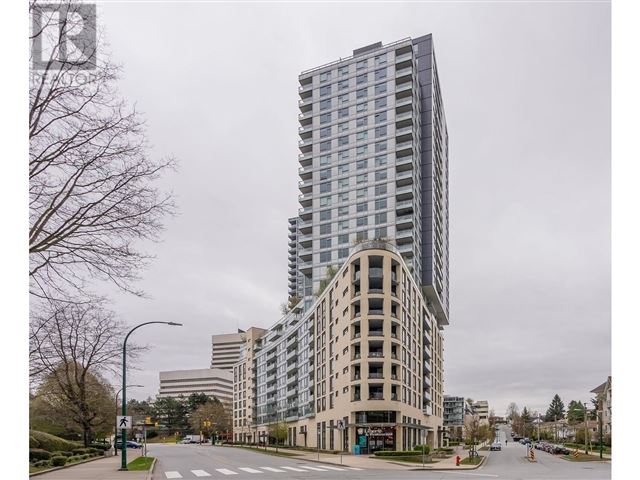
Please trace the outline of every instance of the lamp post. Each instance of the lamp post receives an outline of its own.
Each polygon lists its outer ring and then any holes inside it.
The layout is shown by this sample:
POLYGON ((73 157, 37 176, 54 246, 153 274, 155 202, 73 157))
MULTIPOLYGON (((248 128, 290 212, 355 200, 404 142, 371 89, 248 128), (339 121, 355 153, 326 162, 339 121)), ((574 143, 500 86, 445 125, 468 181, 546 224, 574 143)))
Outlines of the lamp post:
MULTIPOLYGON (((182 323, 158 321, 151 321, 142 323, 132 328, 125 337, 123 344, 123 351, 122 392, 122 416, 126 416, 126 345, 129 337, 134 331, 143 326, 151 324, 164 324, 172 326, 182 326, 182 323)), ((121 466, 120 470, 124 471, 128 470, 127 465, 126 433, 126 429, 122 429, 121 439, 123 448, 121 458, 121 466)))
MULTIPOLYGON (((118 400, 118 395, 122 392, 122 388, 120 388, 117 392, 115 396, 115 409, 114 428, 114 456, 117 456, 117 422, 118 400)), ((130 385, 127 387, 143 387, 143 385, 130 385)))

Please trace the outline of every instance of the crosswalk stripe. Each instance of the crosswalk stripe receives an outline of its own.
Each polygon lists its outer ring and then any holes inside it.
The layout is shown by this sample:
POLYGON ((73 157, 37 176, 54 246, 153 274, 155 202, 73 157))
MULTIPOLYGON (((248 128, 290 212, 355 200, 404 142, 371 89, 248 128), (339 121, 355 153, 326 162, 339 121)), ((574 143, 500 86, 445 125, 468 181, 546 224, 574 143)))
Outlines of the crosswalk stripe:
POLYGON ((263 473, 262 471, 255 469, 247 467, 239 467, 239 469, 248 473, 263 473))
POLYGON ((208 477, 212 475, 203 470, 191 470, 191 471, 195 476, 200 477, 208 477))
POLYGON ((271 467, 259 467, 261 468, 268 471, 273 472, 282 473, 285 471, 280 469, 271 467))
POLYGON ((355 467, 346 467, 347 469, 359 471, 363 470, 363 469, 355 467))
POLYGON ((281 468, 282 468, 293 471, 298 472, 305 472, 305 470, 299 468, 286 466, 282 466, 281 468))
POLYGON ((337 471, 344 471, 344 469, 342 468, 335 467, 333 466, 323 465, 322 469, 323 468, 324 468, 337 471))
POLYGON ((238 473, 231 470, 225 469, 215 469, 219 472, 225 475, 234 475, 238 473))
POLYGON ((177 471, 167 471, 165 472, 164 472, 167 479, 175 479, 182 478, 182 475, 177 471))
POLYGON ((325 472, 328 471, 323 468, 320 468, 312 466, 301 465, 301 468, 303 468, 315 471, 321 471, 325 472))

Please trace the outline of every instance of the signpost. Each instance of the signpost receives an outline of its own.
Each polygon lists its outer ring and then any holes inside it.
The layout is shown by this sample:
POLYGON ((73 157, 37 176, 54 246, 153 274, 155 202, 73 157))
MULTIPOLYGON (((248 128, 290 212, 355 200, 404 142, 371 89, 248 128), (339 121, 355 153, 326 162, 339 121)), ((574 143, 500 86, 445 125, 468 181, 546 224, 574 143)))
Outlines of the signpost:
POLYGON ((130 416, 117 416, 116 419, 116 423, 119 429, 130 430, 132 427, 132 417, 130 416))
POLYGON ((343 460, 344 442, 344 432, 345 426, 343 420, 338 420, 337 423, 337 427, 341 435, 342 439, 342 448, 340 454, 340 462, 341 466, 343 464, 343 460))

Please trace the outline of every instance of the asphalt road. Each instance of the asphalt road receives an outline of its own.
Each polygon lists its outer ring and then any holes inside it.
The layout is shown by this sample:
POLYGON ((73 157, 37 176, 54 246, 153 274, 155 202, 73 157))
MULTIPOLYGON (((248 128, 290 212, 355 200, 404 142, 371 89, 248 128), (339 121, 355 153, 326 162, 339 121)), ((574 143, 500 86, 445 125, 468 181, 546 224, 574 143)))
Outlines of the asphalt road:
POLYGON ((393 471, 376 469, 373 463, 371 469, 365 468, 358 470, 350 468, 303 461, 294 457, 279 457, 237 448, 190 445, 149 445, 149 454, 158 458, 153 480, 210 478, 211 480, 228 479, 235 480, 280 479, 284 476, 296 480, 339 479, 371 479, 378 478, 389 480, 400 478, 430 480, 468 480, 479 479, 532 480, 610 480, 612 468, 608 462, 570 462, 544 452, 536 451, 536 464, 525 459, 526 446, 510 441, 510 428, 502 426, 499 435, 503 445, 502 451, 480 453, 489 457, 481 469, 468 471, 393 471))

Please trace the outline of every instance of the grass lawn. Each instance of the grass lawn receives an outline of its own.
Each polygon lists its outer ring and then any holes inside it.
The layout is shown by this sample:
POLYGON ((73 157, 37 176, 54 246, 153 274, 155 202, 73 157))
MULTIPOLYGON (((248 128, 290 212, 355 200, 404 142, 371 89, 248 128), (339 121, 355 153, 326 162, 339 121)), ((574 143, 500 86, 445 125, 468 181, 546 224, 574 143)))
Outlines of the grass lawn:
POLYGON ((139 457, 128 463, 127 466, 128 470, 133 471, 147 471, 149 470, 154 459, 154 457, 150 457, 139 457))
POLYGON ((478 465, 482 460, 483 456, 479 456, 475 457, 467 457, 462 459, 460 463, 462 465, 478 465))
POLYGON ((599 456, 587 455, 583 453, 579 453, 577 457, 574 458, 572 455, 565 455, 560 458, 562 458, 569 461, 579 462, 600 461, 607 461, 611 460, 607 458, 600 459, 599 456))
POLYGON ((236 446, 233 448, 241 448, 250 451, 257 452, 269 455, 288 457, 295 457, 300 455, 300 454, 288 452, 284 452, 280 449, 276 452, 274 447, 270 447, 270 449, 265 450, 263 447, 257 448, 248 447, 244 446, 236 446))
MULTIPOLYGON (((422 464, 422 455, 416 456, 374 456, 368 458, 373 458, 381 460, 406 462, 411 463, 422 464)), ((431 460, 425 460, 424 464, 432 464, 439 462, 431 460)))
POLYGON ((51 466, 36 467, 32 465, 29 465, 29 473, 34 473, 52 468, 51 466))

